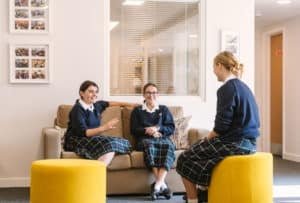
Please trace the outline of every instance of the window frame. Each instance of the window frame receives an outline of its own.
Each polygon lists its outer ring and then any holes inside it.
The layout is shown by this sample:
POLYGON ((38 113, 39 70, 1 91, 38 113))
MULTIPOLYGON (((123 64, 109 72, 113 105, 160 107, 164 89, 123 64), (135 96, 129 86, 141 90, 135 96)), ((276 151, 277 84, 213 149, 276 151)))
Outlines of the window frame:
MULTIPOLYGON (((193 96, 171 95, 163 95, 159 96, 159 101, 162 103, 172 105, 182 105, 182 103, 187 101, 192 102, 205 102, 206 100, 206 39, 206 0, 199 0, 199 12, 200 10, 199 19, 199 23, 200 23, 199 27, 200 31, 198 32, 200 36, 200 41, 199 39, 200 47, 199 62, 200 66, 199 73, 199 89, 198 96, 193 96)), ((104 98, 107 100, 116 101, 125 101, 132 102, 143 101, 142 95, 130 95, 122 96, 124 95, 116 96, 112 96, 110 93, 110 40, 110 0, 104 0, 104 46, 104 68, 102 68, 102 74, 103 78, 102 83, 100 86, 100 89, 104 98)))

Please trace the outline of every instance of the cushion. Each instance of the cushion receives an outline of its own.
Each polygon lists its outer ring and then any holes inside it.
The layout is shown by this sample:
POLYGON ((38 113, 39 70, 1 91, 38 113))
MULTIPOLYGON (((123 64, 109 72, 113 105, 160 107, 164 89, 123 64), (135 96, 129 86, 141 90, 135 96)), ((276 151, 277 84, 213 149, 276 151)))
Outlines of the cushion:
POLYGON ((66 128, 62 128, 57 125, 55 125, 55 129, 59 130, 58 131, 59 136, 61 140, 61 150, 64 151, 64 146, 63 148, 64 144, 64 137, 67 129, 66 128))
POLYGON ((69 117, 69 113, 71 110, 73 106, 71 105, 59 105, 57 113, 57 115, 55 123, 58 127, 63 128, 67 128, 69 117))
POLYGON ((124 107, 122 112, 123 116, 123 137, 128 140, 131 144, 134 150, 136 146, 136 142, 134 138, 131 134, 130 129, 130 119, 131 113, 133 109, 134 108, 124 107))
POLYGON ((169 110, 173 116, 174 120, 175 119, 182 117, 183 117, 183 108, 179 106, 172 106, 168 107, 169 110))
POLYGON ((185 149, 189 148, 188 134, 188 130, 189 122, 191 118, 191 116, 186 116, 188 117, 182 117, 174 120, 175 124, 175 129, 174 133, 171 137, 171 139, 173 142, 177 150, 178 149, 185 149))
POLYGON ((102 114, 101 123, 104 124, 110 120, 114 118, 117 118, 119 121, 113 129, 106 131, 102 133, 101 134, 101 135, 105 135, 110 136, 119 137, 123 138, 123 133, 122 118, 121 109, 119 106, 116 106, 112 107, 108 107, 102 114))

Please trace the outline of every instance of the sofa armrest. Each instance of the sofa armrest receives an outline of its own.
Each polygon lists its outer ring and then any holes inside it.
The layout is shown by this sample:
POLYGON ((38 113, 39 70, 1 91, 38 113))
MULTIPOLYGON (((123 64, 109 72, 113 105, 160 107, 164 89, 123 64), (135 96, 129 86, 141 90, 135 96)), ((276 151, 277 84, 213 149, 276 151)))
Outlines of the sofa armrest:
POLYGON ((205 129, 197 128, 190 128, 188 131, 188 140, 190 145, 192 145, 197 141, 204 138, 205 137, 209 134, 209 130, 205 129))
POLYGON ((59 132, 59 130, 52 127, 48 128, 43 128, 44 142, 44 150, 45 158, 48 159, 56 159, 61 157, 61 153, 62 149, 61 144, 61 138, 59 132))

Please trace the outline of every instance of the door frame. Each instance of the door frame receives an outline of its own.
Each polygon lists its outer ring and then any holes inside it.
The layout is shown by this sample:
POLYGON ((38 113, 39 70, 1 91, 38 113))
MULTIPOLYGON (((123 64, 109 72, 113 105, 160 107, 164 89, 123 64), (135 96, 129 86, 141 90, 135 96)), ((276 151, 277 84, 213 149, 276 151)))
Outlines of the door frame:
POLYGON ((261 67, 259 71, 263 79, 259 81, 259 87, 261 87, 261 95, 265 96, 261 98, 261 102, 262 124, 262 151, 271 152, 271 135, 270 137, 271 129, 271 119, 270 115, 271 107, 271 103, 270 99, 271 95, 271 88, 270 84, 271 80, 271 67, 270 58, 271 52, 270 48, 271 44, 271 37, 277 34, 282 34, 282 152, 283 158, 286 153, 285 142, 285 134, 286 130, 285 115, 285 73, 285 31, 284 27, 279 27, 269 30, 262 32, 262 55, 261 67))

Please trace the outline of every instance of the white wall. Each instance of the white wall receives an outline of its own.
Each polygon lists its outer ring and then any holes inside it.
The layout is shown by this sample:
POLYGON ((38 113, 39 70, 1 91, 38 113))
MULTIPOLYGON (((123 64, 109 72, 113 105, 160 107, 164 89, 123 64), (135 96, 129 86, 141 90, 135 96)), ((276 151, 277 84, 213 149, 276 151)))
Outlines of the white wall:
MULTIPOLYGON (((299 85, 299 57, 300 49, 299 45, 300 41, 300 30, 299 26, 300 22, 300 16, 289 20, 280 24, 258 29, 256 33, 256 50, 262 50, 256 53, 257 61, 257 75, 262 79, 257 81, 257 93, 260 95, 259 100, 263 106, 263 113, 267 112, 268 105, 266 105, 266 98, 262 96, 267 91, 264 85, 265 81, 269 81, 268 76, 268 72, 264 71, 267 69, 266 64, 267 57, 265 51, 266 51, 264 45, 267 44, 264 37, 266 33, 271 33, 277 30, 283 30, 283 91, 283 121, 285 125, 283 134, 284 138, 283 149, 283 154, 284 158, 300 162, 300 138, 299 134, 300 130, 299 126, 300 120, 299 116, 300 112, 299 106, 300 100, 300 93, 297 88, 299 85)), ((265 126, 263 127, 268 127, 267 123, 269 122, 268 118, 264 115, 263 115, 265 126)), ((265 146, 265 142, 270 142, 267 135, 263 135, 264 144, 265 146)), ((265 129, 263 129, 264 132, 269 132, 265 129)))
MULTIPOLYGON (((1 133, 0 152, 0 187, 19 186, 28 185, 28 179, 30 171, 30 165, 33 160, 41 159, 43 155, 43 149, 41 133, 42 126, 52 126, 57 106, 62 103, 71 104, 75 101, 80 83, 86 79, 94 80, 101 84, 103 93, 103 76, 106 70, 103 65, 110 59, 103 59, 107 55, 104 44, 108 43, 105 37, 104 16, 108 9, 104 7, 105 1, 94 0, 84 1, 61 0, 53 1, 53 8, 51 6, 53 31, 49 36, 25 35, 14 35, 8 33, 8 1, 0 1, 0 85, 2 110, 0 116, 1 133), (51 84, 45 85, 25 85, 8 83, 8 65, 9 61, 8 46, 9 42, 33 42, 47 39, 51 42, 53 50, 52 63, 53 80, 51 84)), ((206 5, 207 9, 206 36, 206 58, 207 64, 206 85, 207 98, 206 102, 192 99, 183 102, 181 99, 165 101, 169 104, 183 104, 186 115, 193 115, 192 126, 211 128, 214 120, 216 97, 216 90, 219 86, 212 72, 212 59, 220 49, 220 33, 222 29, 240 32, 240 54, 242 62, 246 65, 244 79, 253 89, 254 79, 254 1, 228 0, 224 1, 216 0, 208 0, 206 5)))
POLYGON ((53 15, 51 17, 53 28, 51 35, 18 35, 8 33, 8 1, 0 0, 0 85, 1 99, 0 103, 2 108, 0 115, 1 136, 0 147, 0 187, 16 185, 21 186, 28 183, 28 179, 30 172, 30 165, 32 161, 43 157, 43 145, 41 133, 42 127, 53 125, 53 120, 58 105, 64 103, 72 104, 77 97, 79 85, 83 80, 88 79, 94 80, 101 83, 102 79, 103 63, 103 35, 104 31, 103 20, 103 1, 96 0, 82 1, 63 0, 53 1, 51 9, 53 15), (52 65, 53 81, 47 85, 29 84, 25 85, 19 84, 8 84, 8 77, 9 65, 8 47, 9 43, 26 43, 43 41, 49 39, 53 48, 52 65))

